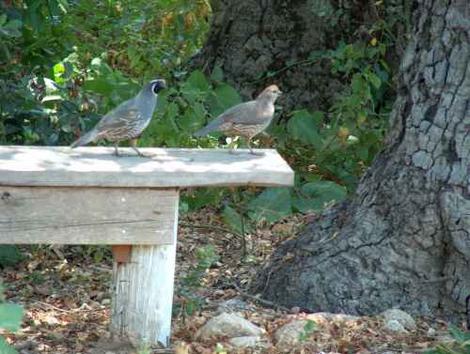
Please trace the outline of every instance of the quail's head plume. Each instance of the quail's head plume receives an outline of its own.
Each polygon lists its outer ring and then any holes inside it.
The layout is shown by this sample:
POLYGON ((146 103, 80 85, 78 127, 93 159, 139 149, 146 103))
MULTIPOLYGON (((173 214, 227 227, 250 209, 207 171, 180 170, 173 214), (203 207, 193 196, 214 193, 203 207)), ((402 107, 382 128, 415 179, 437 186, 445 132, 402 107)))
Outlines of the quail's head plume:
POLYGON ((240 136, 246 139, 251 154, 255 154, 251 147, 251 140, 258 134, 265 130, 271 122, 274 115, 275 108, 274 104, 276 100, 282 93, 276 85, 270 85, 261 92, 255 100, 242 103, 228 109, 212 121, 205 127, 195 133, 194 136, 198 137, 206 135, 209 133, 218 131, 230 136, 240 136))
POLYGON ((139 156, 144 156, 136 147, 136 141, 151 121, 157 102, 157 97, 159 92, 166 87, 166 82, 162 79, 156 79, 147 83, 136 96, 122 103, 102 117, 95 127, 71 145, 72 148, 85 145, 91 142, 95 142, 103 139, 114 143, 115 149, 115 154, 119 156, 118 149, 118 142, 130 139, 132 148, 136 151, 139 156))

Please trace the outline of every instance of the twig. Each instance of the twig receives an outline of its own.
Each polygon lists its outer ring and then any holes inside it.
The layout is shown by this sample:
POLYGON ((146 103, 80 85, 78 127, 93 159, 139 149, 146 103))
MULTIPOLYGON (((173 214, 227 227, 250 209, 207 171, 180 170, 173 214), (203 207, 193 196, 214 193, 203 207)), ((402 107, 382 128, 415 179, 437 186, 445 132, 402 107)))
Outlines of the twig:
POLYGON ((247 243, 245 235, 245 228, 244 217, 242 213, 240 220, 241 222, 241 226, 242 244, 242 252, 244 259, 247 255, 247 243))
POLYGON ((242 239, 242 236, 236 232, 226 228, 221 227, 208 224, 194 224, 182 222, 179 222, 179 225, 185 227, 195 228, 204 229, 209 229, 222 232, 229 233, 239 238, 240 239, 242 239))
POLYGON ((240 295, 246 298, 248 298, 258 302, 262 304, 282 311, 289 312, 291 311, 287 308, 281 305, 275 303, 271 301, 263 299, 253 295, 247 293, 240 289, 237 285, 233 283, 232 286, 238 291, 240 295))
POLYGON ((67 313, 71 313, 74 311, 72 310, 68 310, 62 309, 50 304, 40 301, 36 301, 33 303, 50 308, 60 312, 67 313))
POLYGON ((152 349, 152 352, 155 354, 174 354, 177 352, 173 349, 152 349))
POLYGON ((85 312, 94 312, 102 310, 105 310, 105 308, 101 309, 85 309, 79 308, 67 310, 66 309, 62 309, 53 305, 40 301, 34 301, 35 304, 41 305, 47 307, 48 307, 57 311, 70 314, 70 313, 85 312))
POLYGON ((414 353, 424 353, 430 350, 428 349, 430 348, 408 347, 402 347, 396 346, 398 347, 390 346, 385 347, 387 348, 382 348, 380 352, 376 352, 380 354, 383 353, 388 353, 391 351, 395 352, 400 353, 411 351, 414 353))

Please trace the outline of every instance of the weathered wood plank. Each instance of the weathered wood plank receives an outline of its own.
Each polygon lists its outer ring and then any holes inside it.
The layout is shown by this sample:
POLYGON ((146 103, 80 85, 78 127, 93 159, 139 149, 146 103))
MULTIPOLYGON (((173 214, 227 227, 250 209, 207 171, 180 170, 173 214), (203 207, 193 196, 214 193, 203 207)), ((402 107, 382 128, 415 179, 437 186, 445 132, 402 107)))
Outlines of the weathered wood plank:
POLYGON ((0 186, 0 244, 156 244, 170 244, 173 239, 173 229, 176 216, 174 210, 178 202, 178 192, 174 190, 139 188, 74 188, 52 187, 22 187, 0 186))
POLYGON ((112 333, 124 336, 138 343, 161 344, 165 347, 169 345, 170 337, 176 251, 177 223, 178 205, 174 205, 173 213, 175 214, 173 228, 167 232, 172 240, 172 245, 142 246, 132 246, 130 263, 119 263, 115 262, 113 274, 113 293, 111 327, 112 333))
POLYGON ((263 156, 249 155, 247 150, 240 150, 238 154, 229 154, 227 150, 213 149, 177 149, 139 148, 143 153, 155 155, 151 158, 143 158, 135 156, 135 152, 129 149, 120 149, 130 156, 122 157, 112 156, 113 148, 101 147, 83 147, 72 150, 68 147, 0 146, 0 185, 31 186, 71 186, 106 187, 156 187, 160 188, 175 187, 253 185, 266 186, 292 186, 294 179, 294 172, 275 150, 258 150, 264 152, 263 156))

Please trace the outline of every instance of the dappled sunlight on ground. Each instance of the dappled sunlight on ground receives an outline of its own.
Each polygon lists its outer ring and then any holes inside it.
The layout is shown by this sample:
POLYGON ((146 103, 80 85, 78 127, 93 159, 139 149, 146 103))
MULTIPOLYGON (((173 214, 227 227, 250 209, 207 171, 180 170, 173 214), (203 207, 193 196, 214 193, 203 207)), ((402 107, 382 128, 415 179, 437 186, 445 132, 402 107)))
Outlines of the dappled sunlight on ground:
MULTIPOLYGON (((292 348, 291 353, 359 353, 369 353, 391 351, 406 353, 415 353, 431 346, 436 338, 426 335, 431 325, 444 335, 446 325, 442 322, 417 320, 417 330, 412 333, 397 335, 384 330, 380 319, 373 317, 363 317, 346 320, 333 317, 314 316, 302 313, 297 309, 282 310, 273 306, 263 307, 248 294, 247 286, 261 264, 269 257, 276 245, 299 231, 312 216, 297 216, 288 218, 268 227, 259 227, 243 239, 229 231, 213 210, 205 209, 200 212, 184 215, 180 221, 176 276, 176 288, 180 289, 182 280, 197 265, 196 250, 207 245, 213 245, 220 259, 208 269, 201 280, 201 287, 190 290, 201 299, 201 306, 188 316, 188 300, 177 290, 175 294, 172 344, 189 348, 189 353, 213 353, 218 341, 227 349, 228 344, 223 340, 204 342, 194 336, 196 332, 209 318, 214 317, 220 302, 236 297, 247 303, 247 308, 239 313, 253 323, 265 329, 270 343, 274 342, 274 332, 281 326, 293 320, 314 319, 318 327, 311 335, 309 341, 292 348)), ((24 248, 30 256, 15 268, 7 268, 2 273, 7 289, 6 293, 8 300, 24 305, 26 312, 21 331, 16 334, 6 334, 7 340, 18 348, 20 353, 95 354, 119 354, 132 353, 129 344, 112 339, 109 334, 111 270, 110 251, 106 247, 56 246, 33 246, 24 248)), ((262 351, 246 351, 246 353, 278 353, 277 349, 272 346, 262 351)), ((241 350, 229 350, 228 353, 245 353, 241 350)), ((160 350, 153 353, 165 353, 160 350)))

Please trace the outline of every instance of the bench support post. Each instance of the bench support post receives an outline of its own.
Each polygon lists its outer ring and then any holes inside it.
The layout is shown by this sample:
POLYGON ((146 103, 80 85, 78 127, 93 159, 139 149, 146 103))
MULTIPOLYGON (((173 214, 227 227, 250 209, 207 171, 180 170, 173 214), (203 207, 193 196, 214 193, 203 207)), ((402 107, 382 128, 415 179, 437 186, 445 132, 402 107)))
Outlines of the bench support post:
POLYGON ((115 259, 113 269, 113 293, 111 327, 112 334, 126 337, 136 343, 146 343, 150 345, 160 345, 165 347, 169 346, 170 340, 173 293, 175 268, 178 213, 178 202, 179 194, 175 192, 175 211, 174 226, 171 232, 172 245, 132 245, 129 262, 121 263, 115 259))

